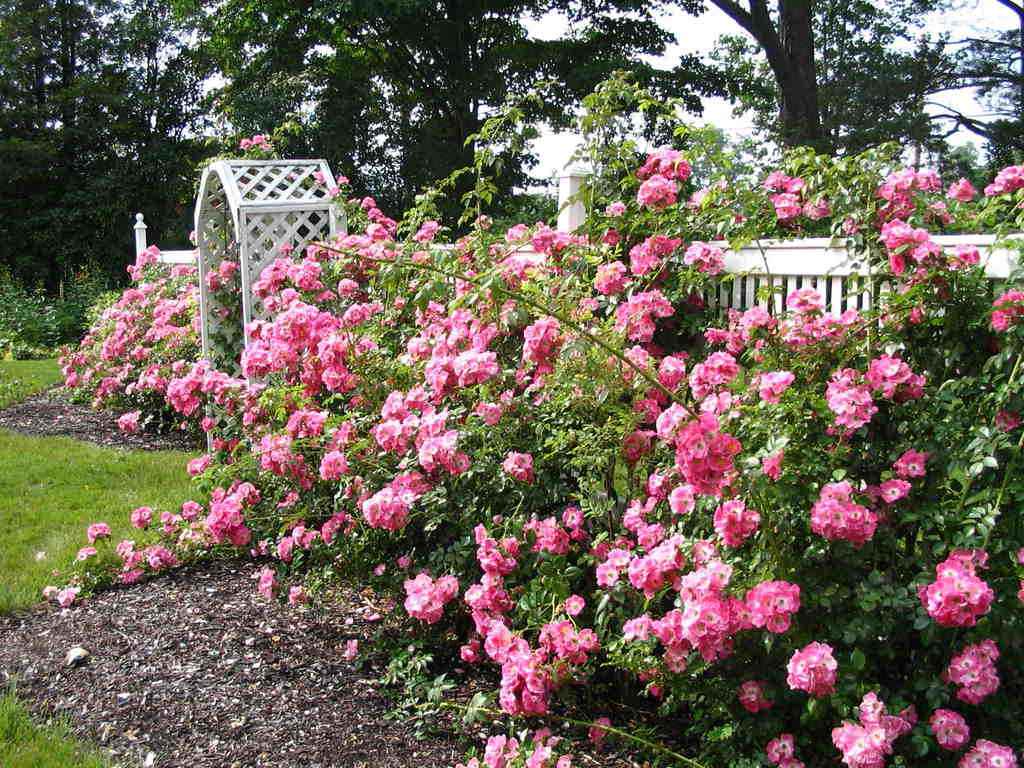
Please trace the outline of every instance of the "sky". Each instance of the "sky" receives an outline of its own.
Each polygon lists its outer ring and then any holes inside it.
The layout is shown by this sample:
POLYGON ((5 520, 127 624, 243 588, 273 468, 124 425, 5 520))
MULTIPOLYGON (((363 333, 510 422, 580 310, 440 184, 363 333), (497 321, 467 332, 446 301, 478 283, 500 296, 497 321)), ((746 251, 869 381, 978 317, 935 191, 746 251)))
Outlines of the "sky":
MULTIPOLYGON (((698 18, 676 8, 664 9, 657 14, 663 27, 675 35, 676 43, 668 48, 663 56, 646 58, 654 65, 666 68, 674 66, 683 54, 707 54, 722 34, 743 34, 741 29, 719 9, 708 2, 708 9, 698 18)), ((1013 27, 1017 17, 995 0, 963 0, 956 11, 933 15, 925 20, 924 29, 930 33, 950 32, 956 37, 965 37, 985 29, 1013 27)), ((541 162, 532 174, 537 178, 552 178, 560 175, 579 140, 572 133, 556 133, 547 131, 533 144, 541 162)), ((692 118, 695 124, 714 124, 736 137, 749 136, 753 131, 751 119, 746 116, 734 117, 731 106, 725 99, 709 98, 704 100, 704 115, 692 118)), ((526 25, 532 37, 540 39, 553 39, 565 33, 567 24, 564 18, 550 15, 538 20, 527 20, 526 25)), ((934 101, 947 104, 968 115, 977 115, 984 112, 969 90, 942 93, 934 101)), ((961 131, 950 140, 955 144, 978 140, 966 131, 961 131)))

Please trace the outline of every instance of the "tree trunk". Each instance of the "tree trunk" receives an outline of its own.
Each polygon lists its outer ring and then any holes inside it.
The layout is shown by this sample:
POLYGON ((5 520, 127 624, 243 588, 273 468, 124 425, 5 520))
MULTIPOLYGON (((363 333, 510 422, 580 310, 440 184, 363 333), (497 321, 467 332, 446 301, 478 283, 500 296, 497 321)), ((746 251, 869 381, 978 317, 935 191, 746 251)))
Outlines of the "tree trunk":
POLYGON ((778 37, 785 63, 783 77, 779 80, 780 96, 780 119, 784 143, 788 146, 819 145, 822 138, 821 123, 816 74, 813 26, 813 0, 778 0, 779 18, 778 37))
POLYGON ((813 22, 815 0, 778 0, 778 29, 769 11, 767 0, 748 0, 748 8, 733 0, 711 0, 714 4, 750 34, 762 48, 775 77, 780 99, 780 129, 785 146, 810 145, 824 150, 816 74, 813 22))

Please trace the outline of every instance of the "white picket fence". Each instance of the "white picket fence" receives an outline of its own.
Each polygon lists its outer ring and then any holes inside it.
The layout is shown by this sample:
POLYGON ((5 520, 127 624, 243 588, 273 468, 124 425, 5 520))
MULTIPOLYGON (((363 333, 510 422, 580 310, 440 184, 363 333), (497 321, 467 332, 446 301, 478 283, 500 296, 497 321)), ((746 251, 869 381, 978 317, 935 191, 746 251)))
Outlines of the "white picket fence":
MULTIPOLYGON (((760 289, 770 284, 775 290, 776 309, 780 309, 783 296, 801 287, 813 287, 823 296, 829 311, 838 314, 850 308, 870 309, 872 297, 891 289, 886 283, 873 280, 866 272, 865 265, 844 247, 827 238, 805 238, 792 240, 767 240, 733 251, 724 243, 717 243, 726 253, 726 271, 737 276, 731 283, 722 283, 717 296, 705 297, 719 306, 744 310, 760 302, 757 297, 760 289)), ((995 247, 995 235, 971 235, 937 236, 932 239, 949 251, 959 245, 973 245, 979 249, 987 276, 995 282, 1005 280, 1018 265, 1020 256, 1017 250, 1003 246, 995 247)), ((570 171, 559 179, 559 204, 558 229, 572 232, 584 222, 586 213, 583 203, 577 200, 570 202, 579 192, 586 178, 584 172, 570 171)), ((194 250, 173 250, 160 252, 160 262, 170 264, 194 264, 196 259, 194 250)), ((142 213, 137 213, 134 229, 136 253, 147 248, 146 227, 142 213)))
MULTIPOLYGON (((164 250, 160 249, 159 262, 169 264, 194 264, 196 260, 196 250, 164 250)), ((136 256, 149 247, 147 235, 147 227, 145 223, 143 212, 135 213, 134 238, 136 256)))

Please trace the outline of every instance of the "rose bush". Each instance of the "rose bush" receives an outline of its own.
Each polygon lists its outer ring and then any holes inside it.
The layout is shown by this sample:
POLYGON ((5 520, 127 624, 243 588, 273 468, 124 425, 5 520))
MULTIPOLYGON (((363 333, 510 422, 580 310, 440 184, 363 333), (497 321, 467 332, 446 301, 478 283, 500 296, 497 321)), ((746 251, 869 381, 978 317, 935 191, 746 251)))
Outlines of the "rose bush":
MULTIPOLYGON (((639 158, 629 141, 590 146, 598 170, 588 190, 592 213, 579 233, 561 232, 542 224, 492 232, 485 216, 452 247, 434 244, 446 231, 430 214, 430 195, 399 225, 367 198, 346 202, 352 235, 279 258, 263 272, 255 290, 273 316, 248 328, 242 381, 200 363, 180 364, 165 388, 167 401, 187 418, 211 406, 214 452, 191 465, 202 497, 160 517, 162 545, 117 544, 116 573, 126 582, 167 566, 174 554, 239 547, 264 560, 258 589, 273 598, 289 577, 343 572, 391 588, 425 641, 501 672, 493 706, 514 719, 563 714, 571 702, 597 707, 609 696, 656 706, 687 753, 704 765, 1010 766, 1021 741, 1024 598, 1024 473, 1020 472, 1024 294, 987 281, 976 249, 943 249, 930 234, 944 228, 1004 232, 1021 227, 1024 168, 1006 168, 980 196, 959 180, 947 189, 933 172, 898 169, 892 151, 835 160, 799 150, 765 178, 715 176, 716 158, 702 169, 699 137, 679 130, 680 150, 664 148, 639 158), (723 245, 808 234, 834 234, 870 272, 871 309, 826 313, 826 296, 806 287, 742 312, 720 310, 710 298, 736 277, 724 273, 723 245)), ((494 737, 481 758, 486 766, 569 765, 545 731, 532 740, 494 737)), ((605 138, 614 120, 605 91, 592 98, 584 126, 605 138)), ((87 565, 71 586, 88 586, 105 576, 87 565)))
POLYGON ((106 408, 123 413, 117 422, 123 431, 132 432, 145 428, 169 429, 179 425, 182 421, 166 401, 167 386, 174 377, 180 375, 199 358, 198 294, 195 267, 187 265, 163 265, 158 262, 159 249, 150 245, 128 269, 133 284, 112 304, 105 308, 86 333, 77 349, 64 349, 60 359, 65 385, 75 398, 99 408, 106 408))

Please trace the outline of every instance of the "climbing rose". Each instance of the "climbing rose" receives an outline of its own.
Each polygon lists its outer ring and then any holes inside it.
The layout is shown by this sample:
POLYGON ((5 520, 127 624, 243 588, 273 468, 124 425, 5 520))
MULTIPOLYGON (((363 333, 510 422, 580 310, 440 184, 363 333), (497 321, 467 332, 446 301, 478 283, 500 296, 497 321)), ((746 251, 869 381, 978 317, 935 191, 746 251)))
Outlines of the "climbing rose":
POLYGON ((695 267, 701 272, 713 276, 720 274, 725 271, 724 253, 719 247, 700 242, 694 242, 687 249, 684 255, 684 263, 695 267))
POLYGON ((258 581, 257 592, 268 600, 273 599, 277 584, 276 574, 272 568, 264 567, 258 574, 258 581))
POLYGON ((794 653, 787 665, 787 683, 791 689, 803 691, 817 698, 829 696, 834 693, 838 666, 832 654, 833 650, 830 645, 814 641, 794 653))
POLYGON ((961 653, 952 659, 943 677, 958 687, 956 694, 957 698, 969 704, 977 705, 999 688, 1000 682, 995 662, 1000 657, 999 649, 993 641, 985 640, 979 643, 966 646, 961 653))
POLYGON ((795 754, 794 735, 784 733, 769 742, 766 747, 766 752, 769 762, 775 765, 779 765, 788 760, 793 758, 795 754))
POLYGON ((1001 745, 980 738, 971 749, 963 756, 958 764, 958 768, 1017 768, 1017 761, 1013 748, 1001 745))
POLYGON ((911 449, 904 452, 894 464, 893 469, 900 477, 907 478, 919 478, 925 476, 925 467, 928 456, 927 453, 916 451, 911 449))
POLYGON ((604 295, 614 295, 622 292, 625 288, 628 281, 626 265, 619 261, 614 261, 599 266, 596 273, 594 284, 595 290, 604 295))
POLYGON ((56 600, 61 608, 67 608, 72 605, 80 591, 79 587, 67 587, 56 593, 56 600))
POLYGON ((929 615, 940 625, 950 627, 970 627, 975 625, 978 618, 988 613, 995 594, 985 581, 976 576, 973 561, 951 555, 936 567, 936 581, 919 588, 919 598, 929 615))
POLYGON ((758 530, 760 519, 759 513, 749 508, 740 500, 729 500, 719 506, 714 515, 714 528, 727 546, 732 547, 739 547, 758 530))
POLYGON ((140 529, 144 529, 148 527, 151 521, 153 510, 149 507, 143 507, 137 508, 131 512, 130 521, 132 526, 140 529))
POLYGON ((137 410, 123 414, 117 420, 117 424, 119 429, 126 434, 134 434, 138 432, 139 428, 139 419, 141 415, 141 411, 137 410))
POLYGON ((770 709, 774 704, 765 697, 765 685, 764 681, 748 680, 741 684, 738 690, 737 696, 742 706, 750 713, 755 714, 762 710, 770 709))
POLYGON ((510 452, 506 457, 502 464, 502 468, 511 476, 516 479, 526 483, 532 483, 534 479, 533 466, 533 459, 532 455, 525 453, 510 452))
POLYGON ((782 394, 793 382, 795 378, 791 372, 787 371, 777 371, 760 375, 758 382, 758 389, 760 398, 767 403, 777 404, 782 394))
POLYGON ((584 598, 578 595, 572 595, 565 600, 564 606, 566 613, 570 616, 576 616, 580 614, 585 606, 585 602, 584 598))
POLYGON ((819 494, 819 500, 813 506, 811 512, 811 530, 829 540, 848 540, 857 548, 873 538, 878 522, 877 515, 852 500, 853 489, 848 481, 838 483, 830 483, 823 486, 819 494))
POLYGON ((799 585, 784 581, 766 581, 758 584, 749 591, 745 598, 745 606, 749 614, 750 620, 755 627, 764 628, 773 633, 778 634, 784 633, 789 629, 792 616, 799 610, 801 591, 799 585))
POLYGON ((662 209, 675 203, 677 198, 677 188, 675 182, 668 179, 661 175, 655 174, 642 183, 637 193, 637 202, 642 206, 657 210, 662 209))
POLYGON ((98 522, 89 525, 87 529, 87 538, 90 544, 94 544, 99 538, 109 538, 111 534, 111 530, 108 524, 104 522, 98 522))
POLYGON ((977 195, 977 191, 968 179, 962 178, 957 181, 952 183, 948 189, 947 196, 949 199, 956 200, 960 202, 970 202, 977 195))
POLYGON ((946 709, 936 709, 929 720, 929 726, 939 746, 943 749, 951 751, 957 751, 963 748, 970 740, 970 731, 966 720, 957 712, 946 709))
POLYGON ((993 302, 993 310, 991 320, 991 327, 998 332, 1005 332, 1013 325, 1019 323, 1024 316, 1024 291, 1016 290, 1011 290, 1004 293, 993 302))
POLYGON ((421 573, 413 579, 405 580, 404 587, 407 595, 404 605, 410 616, 417 618, 429 624, 433 624, 440 620, 445 605, 457 596, 459 589, 458 579, 453 576, 443 576, 434 581, 427 573, 421 573))
POLYGON ((868 693, 864 697, 859 708, 859 722, 846 721, 839 727, 832 730, 833 745, 841 752, 843 762, 851 768, 883 768, 886 756, 892 753, 894 741, 911 730, 913 723, 902 716, 887 715, 884 704, 875 693, 868 693))

